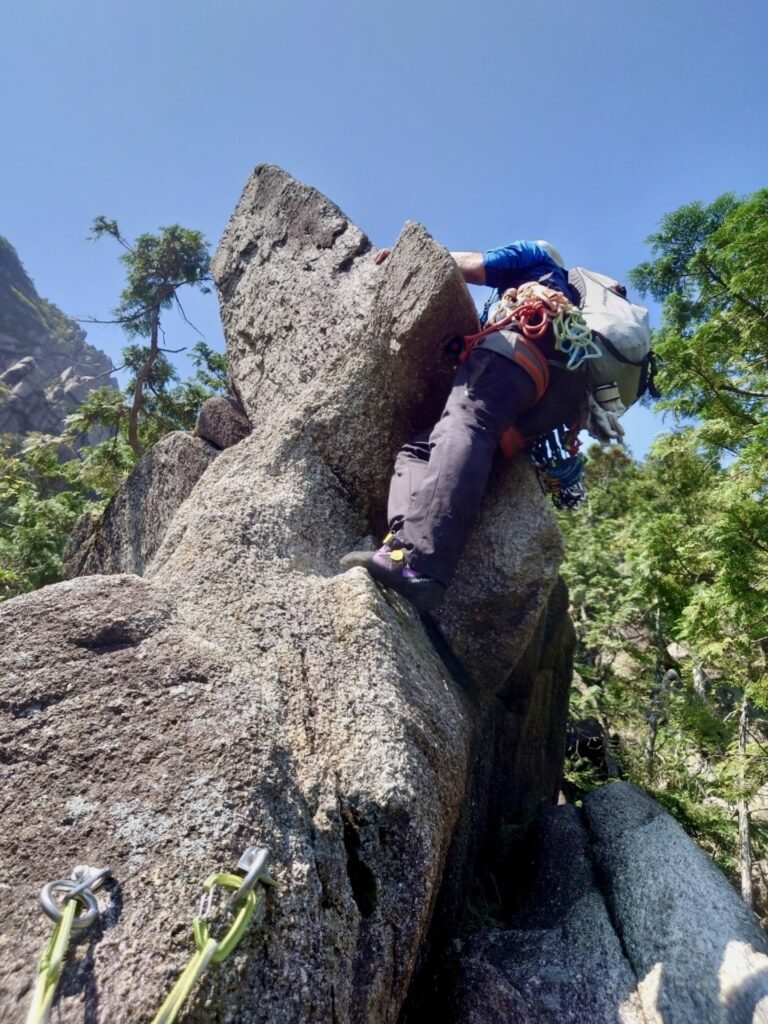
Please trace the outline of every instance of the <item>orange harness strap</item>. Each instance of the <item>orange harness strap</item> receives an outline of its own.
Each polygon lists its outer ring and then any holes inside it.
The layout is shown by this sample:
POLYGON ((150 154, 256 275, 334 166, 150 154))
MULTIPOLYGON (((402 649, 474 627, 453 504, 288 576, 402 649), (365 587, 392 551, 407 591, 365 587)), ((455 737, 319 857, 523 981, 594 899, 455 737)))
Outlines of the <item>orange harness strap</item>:
MULTIPOLYGON (((516 338, 513 360, 531 376, 536 387, 536 393, 533 405, 537 403, 545 393, 549 385, 550 375, 549 363, 543 354, 534 343, 530 342, 523 335, 516 338)), ((515 426, 511 426, 502 436, 500 440, 500 446, 506 458, 512 458, 524 449, 527 444, 527 440, 524 436, 515 426)))
POLYGON ((550 370, 548 361, 538 347, 523 336, 516 336, 513 354, 513 361, 520 365, 532 378, 536 387, 536 392, 533 404, 537 403, 547 390, 550 380, 550 370))
MULTIPOLYGON (((540 400, 548 388, 550 380, 549 362, 533 340, 543 337, 549 327, 549 311, 542 301, 531 301, 524 303, 508 316, 478 333, 464 337, 465 349, 458 359, 462 362, 468 358, 480 340, 512 324, 518 327, 510 357, 533 379, 536 391, 533 405, 540 400)), ((512 458, 526 447, 527 440, 513 425, 501 436, 500 445, 506 457, 512 458)))

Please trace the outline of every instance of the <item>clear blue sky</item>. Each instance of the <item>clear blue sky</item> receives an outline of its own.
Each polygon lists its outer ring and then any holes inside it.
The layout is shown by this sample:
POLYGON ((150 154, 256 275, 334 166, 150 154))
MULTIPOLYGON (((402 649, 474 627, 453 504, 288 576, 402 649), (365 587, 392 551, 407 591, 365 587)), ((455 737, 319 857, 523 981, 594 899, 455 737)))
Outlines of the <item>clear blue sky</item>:
MULTIPOLYGON (((723 191, 749 192, 766 185, 768 121, 768 5, 750 0, 645 0, 527 3, 493 0, 479 7, 448 0, 389 0, 387 4, 254 0, 23 0, 0 9, 0 106, 3 144, 0 231, 14 244, 40 292, 70 314, 108 315, 122 286, 121 269, 111 241, 85 241, 94 215, 116 217, 127 236, 175 222, 203 230, 214 246, 254 165, 272 161, 329 195, 381 246, 392 241, 407 218, 419 220, 450 249, 483 249, 522 237, 550 238, 568 261, 621 277, 647 254, 643 242, 663 213, 694 199, 710 200, 723 191)), ((189 314, 212 344, 222 345, 214 297, 188 301, 189 314)), ((640 456, 659 424, 648 413, 631 411, 626 420, 632 449, 640 456)), ((118 361, 122 336, 105 328, 90 327, 88 338, 118 361)), ((169 323, 168 345, 193 344, 197 337, 181 324, 169 323)))

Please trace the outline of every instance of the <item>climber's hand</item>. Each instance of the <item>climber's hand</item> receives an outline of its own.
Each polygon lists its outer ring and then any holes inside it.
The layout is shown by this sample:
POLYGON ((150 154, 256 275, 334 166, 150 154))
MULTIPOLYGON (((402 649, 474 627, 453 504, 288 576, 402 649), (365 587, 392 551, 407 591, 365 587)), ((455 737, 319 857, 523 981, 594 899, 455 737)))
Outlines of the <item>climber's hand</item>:
POLYGON ((392 248, 382 248, 375 254, 374 259, 375 264, 381 264, 388 258, 392 251, 392 248))

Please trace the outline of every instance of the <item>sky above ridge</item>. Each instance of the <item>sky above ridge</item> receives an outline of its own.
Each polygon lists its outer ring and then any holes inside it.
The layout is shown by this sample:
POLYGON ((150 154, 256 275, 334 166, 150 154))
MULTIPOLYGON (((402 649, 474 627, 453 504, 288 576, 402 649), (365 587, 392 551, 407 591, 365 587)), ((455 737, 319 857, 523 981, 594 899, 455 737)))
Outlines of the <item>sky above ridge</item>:
MULTIPOLYGON (((749 0, 649 0, 529 3, 490 0, 479 9, 450 0, 392 0, 384 6, 339 0, 332 4, 259 0, 130 0, 25 0, 0 7, 0 121, 3 139, 0 232, 13 243, 40 293, 70 315, 107 317, 123 285, 118 249, 109 241, 87 242, 91 222, 98 213, 117 219, 127 237, 176 222, 203 231, 214 247, 254 165, 275 162, 334 200, 379 246, 393 242, 406 219, 418 220, 448 248, 482 250, 519 238, 549 238, 570 263, 592 267, 620 279, 649 253, 643 242, 663 214, 691 200, 710 201, 726 190, 745 194, 768 184, 768 75, 764 53, 768 6, 749 0)), ((187 296, 184 308, 209 343, 223 347, 215 297, 187 296)), ((630 448, 641 457, 661 422, 647 411, 634 409, 625 418, 630 448)), ((118 328, 89 325, 88 338, 118 363, 124 339, 118 328)), ((168 322, 168 346, 193 345, 199 335, 180 322, 168 322)))

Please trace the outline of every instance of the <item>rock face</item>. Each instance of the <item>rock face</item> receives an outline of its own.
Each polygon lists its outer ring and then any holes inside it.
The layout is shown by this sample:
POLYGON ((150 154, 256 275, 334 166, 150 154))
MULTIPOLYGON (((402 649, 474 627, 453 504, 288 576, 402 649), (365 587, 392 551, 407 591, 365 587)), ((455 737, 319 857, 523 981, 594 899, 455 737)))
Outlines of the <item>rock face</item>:
POLYGON ((146 455, 113 497, 101 518, 96 521, 87 513, 77 523, 63 555, 68 578, 96 573, 133 573, 142 574, 157 550, 176 511, 219 452, 207 442, 181 431, 175 431, 164 436, 146 455))
POLYGON ((457 961, 451 962, 447 1019, 454 1024, 499 1024, 512 1020, 521 1024, 685 1024, 761 1024, 768 1020, 768 939, 729 883, 673 819, 650 797, 624 782, 602 787, 585 798, 583 815, 573 807, 552 807, 541 819, 536 847, 537 875, 514 928, 507 930, 482 930, 468 941, 457 961))
MULTIPOLYGON (((110 374, 113 368, 108 357, 85 341, 85 332, 50 303, 40 298, 11 244, 0 236, 0 433, 24 435, 30 432, 60 433, 65 416, 76 410, 91 388, 118 386, 110 374)), ((86 443, 102 439, 94 434, 86 443)))
POLYGON ((588 836, 575 807, 553 807, 540 819, 535 850, 538 873, 520 917, 521 928, 482 930, 466 943, 451 988, 452 996, 448 1019, 454 1024, 568 1024, 646 1024, 637 992, 637 978, 623 951, 593 872, 588 836))
POLYGON ((214 396, 204 402, 199 414, 195 430, 196 435, 219 449, 223 449, 233 446, 250 434, 251 425, 241 406, 231 398, 223 396, 214 396))
MULTIPOLYGON (((570 635, 555 586, 559 541, 553 515, 524 465, 504 468, 479 526, 487 559, 477 600, 507 620, 515 639, 484 647, 477 634, 488 629, 488 615, 441 618, 443 635, 463 659, 459 664, 435 626, 374 584, 362 568, 338 576, 337 558, 378 528, 393 454, 400 441, 435 418, 452 377, 441 341, 476 326, 475 310, 454 262, 418 225, 408 225, 384 267, 374 266, 368 240, 332 203, 274 167, 262 167, 250 179, 214 261, 235 384, 257 432, 217 455, 172 514, 157 552, 142 551, 143 575, 88 576, 44 589, 0 606, 0 700, 9 713, 3 739, 9 794, 24 790, 25 801, 9 799, 3 834, 2 883, 17 893, 5 916, 0 981, 4 1016, 21 1018, 48 922, 33 910, 38 885, 80 863, 110 863, 117 879, 101 900, 106 913, 64 986, 56 1009, 62 1022, 149 1021, 192 951, 189 925, 203 879, 213 870, 232 869, 245 846, 269 845, 278 890, 267 895, 262 919, 249 929, 238 952, 198 987, 183 1018, 188 1021, 395 1023, 424 950, 434 939, 433 916, 450 923, 463 905, 445 897, 471 870, 479 838, 494 831, 499 802, 476 780, 502 778, 527 744, 537 748, 535 794, 505 793, 503 805, 552 799, 561 768, 570 635), (494 576, 491 551, 513 559, 494 576), (521 532, 520 542, 509 546, 496 533, 521 532)), ((115 565, 114 550, 135 551, 117 527, 100 565, 115 565)))
MULTIPOLYGON (((339 576, 336 559, 378 529, 394 449, 436 416, 452 375, 440 342, 476 326, 474 307, 452 259, 417 225, 408 225, 386 265, 374 267, 366 237, 331 202, 274 167, 261 167, 248 184, 214 260, 235 384, 256 431, 217 454, 200 438, 172 434, 140 463, 92 542, 81 543, 77 571, 94 572, 0 605, 0 695, 5 804, 0 886, 8 894, 0 943, 0 1005, 3 1019, 22 1020, 49 923, 34 907, 39 886, 81 864, 110 865, 115 876, 99 898, 103 914, 67 964, 55 1013, 64 1024, 150 1021, 193 950, 189 927, 203 880, 213 870, 232 870, 245 846, 268 845, 277 884, 235 953, 198 984, 182 1018, 189 1022, 396 1024, 418 970, 425 978, 462 914, 469 880, 504 822, 522 822, 556 797, 562 760, 572 637, 564 588, 555 581, 560 542, 552 514, 524 463, 501 466, 472 539, 474 588, 466 562, 440 620, 424 619, 358 569, 339 576)), ((762 997, 766 967, 759 936, 728 887, 658 809, 628 787, 616 786, 590 797, 583 815, 564 807, 545 815, 538 857, 541 872, 515 930, 475 935, 450 971, 460 982, 450 1011, 456 1021, 652 1022, 693 1020, 741 1023, 762 997), (681 913, 674 876, 678 869, 708 888, 706 897, 679 882, 693 912, 681 913), (716 910, 727 973, 713 983, 717 950, 710 901, 716 910), (700 962, 708 972, 704 996, 698 992, 700 962), (694 957, 685 983, 687 931, 694 957)))
POLYGON ((585 811, 607 900, 624 948, 639 979, 639 991, 648 1020, 676 1024, 692 1021, 766 1024, 768 1020, 768 938, 731 886, 704 853, 688 837, 682 829, 651 797, 625 783, 597 789, 585 802, 585 811))

